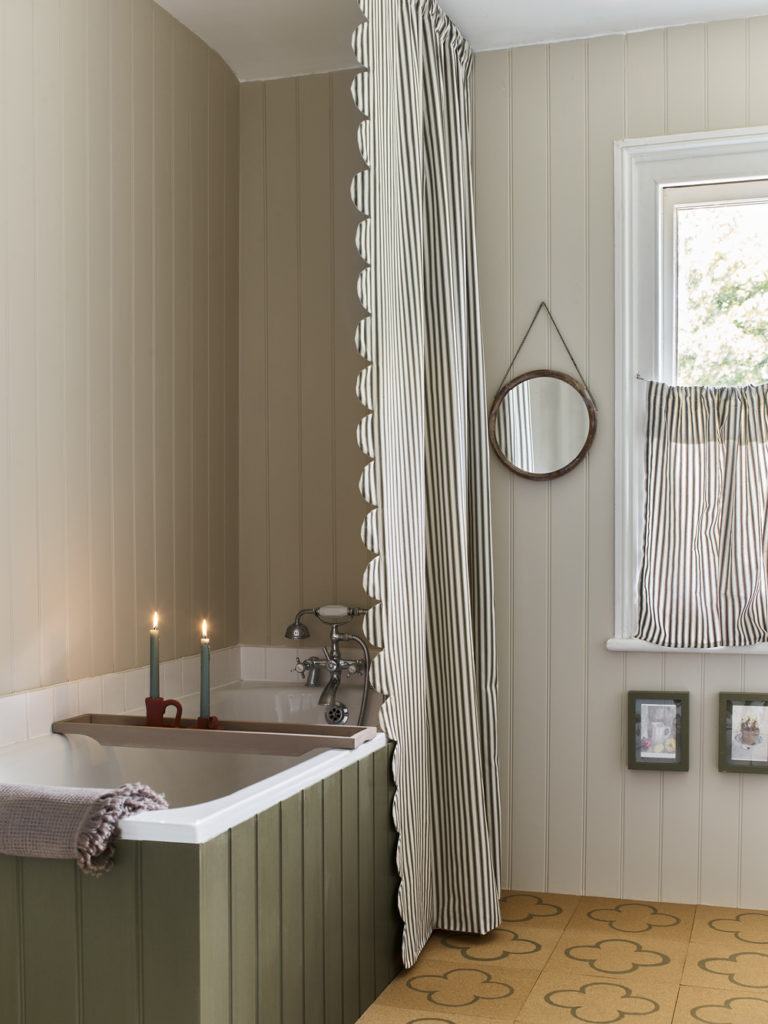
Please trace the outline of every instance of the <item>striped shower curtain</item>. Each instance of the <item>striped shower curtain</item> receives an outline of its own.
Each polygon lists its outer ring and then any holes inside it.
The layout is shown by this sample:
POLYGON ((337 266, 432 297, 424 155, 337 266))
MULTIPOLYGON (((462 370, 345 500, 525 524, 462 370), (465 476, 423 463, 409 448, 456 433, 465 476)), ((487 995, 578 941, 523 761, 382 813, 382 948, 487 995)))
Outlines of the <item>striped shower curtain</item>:
POLYGON ((356 178, 352 195, 367 219, 359 226, 358 245, 367 266, 359 281, 360 298, 369 313, 358 329, 358 349, 371 364, 360 376, 359 396, 372 412, 359 426, 360 447, 371 457, 360 486, 372 509, 362 533, 374 557, 364 583, 375 603, 365 620, 366 635, 382 652, 374 662, 373 683, 386 696, 380 724, 396 743, 394 820, 398 831, 399 906, 404 923, 403 960, 410 967, 434 928, 485 933, 498 924, 499 803, 496 740, 496 673, 484 373, 479 330, 470 149, 469 46, 432 0, 360 0, 366 19, 355 34, 356 55, 365 68, 352 87, 365 119, 359 130, 360 151, 369 168, 356 178))
POLYGON ((716 388, 668 385, 651 381, 648 394, 645 527, 640 581, 638 638, 669 647, 696 648, 751 645, 768 639, 768 385, 716 388))

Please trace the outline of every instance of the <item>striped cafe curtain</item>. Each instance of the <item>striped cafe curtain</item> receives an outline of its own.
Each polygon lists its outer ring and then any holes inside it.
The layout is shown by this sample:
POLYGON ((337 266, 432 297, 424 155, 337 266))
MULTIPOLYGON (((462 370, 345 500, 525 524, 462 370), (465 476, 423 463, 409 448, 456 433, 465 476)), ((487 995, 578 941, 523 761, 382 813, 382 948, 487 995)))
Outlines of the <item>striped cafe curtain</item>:
POLYGON ((768 586, 766 566, 768 550, 768 385, 717 388, 668 385, 651 381, 648 393, 645 524, 640 586, 639 638, 669 647, 696 648, 750 645, 768 640, 768 586))
POLYGON ((369 315, 358 326, 357 348, 371 364, 361 374, 357 393, 372 412, 361 423, 358 436, 364 452, 371 457, 360 486, 372 509, 363 526, 364 541, 375 556, 366 571, 365 586, 375 604, 364 620, 367 638, 383 651, 374 661, 372 684, 387 697, 381 711, 381 727, 396 741, 394 819, 398 831, 399 907, 404 922, 403 960, 410 967, 434 928, 485 933, 499 924, 499 804, 496 727, 496 671, 484 374, 479 328, 470 150, 469 46, 432 0, 360 0, 365 20, 353 38, 359 61, 367 70, 357 76, 352 90, 365 119, 359 129, 360 151, 368 166, 352 184, 356 205, 368 217, 358 228, 358 246, 366 264, 357 287, 369 315))

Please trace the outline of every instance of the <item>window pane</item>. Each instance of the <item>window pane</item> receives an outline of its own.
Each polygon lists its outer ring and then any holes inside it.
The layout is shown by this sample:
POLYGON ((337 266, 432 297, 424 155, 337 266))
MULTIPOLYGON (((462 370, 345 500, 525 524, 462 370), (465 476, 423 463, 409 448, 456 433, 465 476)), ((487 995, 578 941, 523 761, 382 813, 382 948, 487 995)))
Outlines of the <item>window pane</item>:
POLYGON ((677 208, 677 380, 678 384, 721 386, 768 382, 768 201, 750 203, 677 208))

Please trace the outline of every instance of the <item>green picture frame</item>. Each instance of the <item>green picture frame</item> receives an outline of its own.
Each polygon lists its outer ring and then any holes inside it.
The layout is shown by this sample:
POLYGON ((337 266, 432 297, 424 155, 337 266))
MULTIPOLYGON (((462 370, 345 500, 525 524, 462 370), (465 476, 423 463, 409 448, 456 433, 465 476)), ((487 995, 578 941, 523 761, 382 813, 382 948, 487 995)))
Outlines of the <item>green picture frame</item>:
POLYGON ((689 766, 689 693, 676 691, 630 691, 627 696, 627 724, 628 768, 634 770, 687 771, 689 766))
POLYGON ((718 736, 718 767, 721 772, 750 773, 768 773, 768 694, 754 693, 720 692, 719 697, 718 736))

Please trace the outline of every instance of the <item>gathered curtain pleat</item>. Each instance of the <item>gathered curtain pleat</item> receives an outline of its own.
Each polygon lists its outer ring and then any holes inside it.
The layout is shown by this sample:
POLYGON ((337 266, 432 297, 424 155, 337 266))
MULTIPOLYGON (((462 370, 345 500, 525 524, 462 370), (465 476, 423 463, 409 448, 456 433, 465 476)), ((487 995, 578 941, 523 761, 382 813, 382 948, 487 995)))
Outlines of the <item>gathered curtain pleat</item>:
POLYGON ((689 648, 748 646, 768 639, 768 385, 718 388, 668 385, 651 381, 648 393, 645 526, 640 581, 638 638, 668 647, 689 648))
POLYGON ((359 295, 369 313, 356 333, 359 352, 372 364, 361 373, 357 393, 371 411, 357 432, 362 450, 374 460, 362 475, 361 490, 374 509, 365 519, 362 538, 375 557, 366 571, 365 586, 376 603, 365 619, 366 636, 382 650, 373 663, 372 682, 386 697, 379 720, 396 745, 393 766, 396 788, 393 812, 398 835, 399 905, 404 924, 403 960, 410 967, 434 928, 484 933, 499 924, 499 796, 496 731, 497 693, 484 372, 479 325, 471 157, 469 80, 472 51, 433 0, 360 0, 365 19, 355 35, 356 54, 366 70, 356 77, 352 92, 365 118, 359 130, 360 151, 369 167, 354 180, 353 198, 367 219, 358 230, 358 248, 369 265, 360 276, 359 295))

